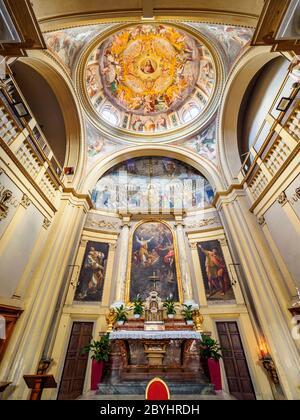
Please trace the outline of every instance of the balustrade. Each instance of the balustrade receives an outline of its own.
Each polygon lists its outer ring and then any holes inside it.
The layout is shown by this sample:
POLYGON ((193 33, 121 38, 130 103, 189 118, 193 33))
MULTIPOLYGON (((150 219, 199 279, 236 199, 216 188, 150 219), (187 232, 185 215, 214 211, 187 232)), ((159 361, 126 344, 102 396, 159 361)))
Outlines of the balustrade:
POLYGON ((31 178, 53 205, 55 205, 58 194, 62 189, 62 183, 60 179, 62 175, 62 169, 46 139, 41 129, 37 123, 18 87, 12 77, 4 81, 0 81, 0 138, 9 147, 12 157, 16 158, 17 162, 21 164, 31 178), (27 112, 26 115, 20 116, 15 109, 16 102, 22 102, 27 112))
POLYGON ((288 110, 277 115, 277 120, 272 115, 274 110, 274 106, 278 101, 278 96, 276 99, 265 119, 251 148, 244 161, 238 177, 239 181, 246 185, 253 205, 267 189, 273 179, 280 175, 282 169, 293 157, 300 144, 300 106, 299 89, 295 88, 291 95, 292 100, 292 104, 288 110), (263 129, 267 125, 268 129, 263 129))

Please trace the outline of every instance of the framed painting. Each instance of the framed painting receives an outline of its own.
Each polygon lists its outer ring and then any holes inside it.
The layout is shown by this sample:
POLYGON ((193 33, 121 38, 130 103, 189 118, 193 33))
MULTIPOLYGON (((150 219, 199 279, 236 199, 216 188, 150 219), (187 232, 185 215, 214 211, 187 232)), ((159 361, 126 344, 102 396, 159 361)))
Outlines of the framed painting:
POLYGON ((13 105, 15 110, 17 113, 19 117, 25 117, 29 115, 29 113, 26 107, 23 102, 18 102, 13 105))
POLYGON ((144 301, 152 290, 156 290, 163 301, 170 297, 177 301, 182 301, 181 290, 181 284, 178 263, 178 258, 174 236, 170 227, 164 222, 149 221, 139 224, 134 232, 130 246, 130 251, 127 284, 127 300, 132 301, 139 293, 144 301))
POLYGON ((109 248, 109 244, 105 243, 89 241, 87 244, 83 262, 80 273, 74 298, 74 301, 83 302, 101 302, 103 292, 106 270, 109 248))
POLYGON ((207 301, 210 302, 222 302, 235 300, 234 292, 233 291, 230 278, 225 261, 221 246, 218 240, 212 240, 203 242, 197 244, 197 247, 205 289, 207 301))

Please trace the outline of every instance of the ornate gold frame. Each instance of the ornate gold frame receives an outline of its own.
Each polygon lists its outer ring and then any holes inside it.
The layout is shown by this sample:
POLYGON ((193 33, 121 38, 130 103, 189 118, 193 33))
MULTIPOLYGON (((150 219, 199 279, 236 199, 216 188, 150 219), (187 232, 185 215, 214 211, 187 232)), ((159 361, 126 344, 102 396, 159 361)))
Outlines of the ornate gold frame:
POLYGON ((171 231, 173 240, 175 256, 175 264, 177 279, 179 302, 181 305, 183 302, 183 291, 181 275, 180 267, 179 262, 179 256, 176 235, 173 228, 166 221, 159 219, 151 218, 149 219, 145 219, 137 223, 131 235, 129 243, 129 249, 128 256, 127 269, 125 289, 125 300, 126 304, 131 304, 130 299, 131 270, 132 266, 132 254, 133 238, 136 231, 142 224, 149 223, 161 223, 165 225, 171 231))

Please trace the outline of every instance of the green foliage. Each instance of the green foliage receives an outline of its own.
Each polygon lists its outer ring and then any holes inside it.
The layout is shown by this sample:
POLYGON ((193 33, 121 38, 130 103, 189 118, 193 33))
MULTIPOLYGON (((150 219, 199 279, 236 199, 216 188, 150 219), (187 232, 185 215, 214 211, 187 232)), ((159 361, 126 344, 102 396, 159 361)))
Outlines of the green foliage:
POLYGON ((193 313, 194 311, 192 305, 188 305, 184 304, 183 307, 182 313, 186 321, 192 321, 193 319, 193 313))
POLYGON ((91 359, 98 361, 96 362, 100 362, 102 361, 107 362, 109 359, 110 350, 110 346, 109 333, 103 335, 100 340, 96 341, 97 340, 92 340, 90 344, 86 346, 82 349, 82 353, 90 353, 91 351, 91 359))
POLYGON ((116 317, 116 321, 127 321, 127 310, 125 306, 123 305, 119 306, 121 307, 116 307, 115 309, 116 317))
POLYGON ((203 358, 207 359, 211 358, 215 360, 221 360, 219 359, 223 357, 222 356, 220 352, 221 348, 218 342, 210 337, 203 334, 201 339, 200 346, 200 354, 203 358))
POLYGON ((175 301, 171 298, 167 298, 163 305, 163 306, 166 310, 167 311, 167 315, 174 315, 176 314, 175 305, 175 301))
POLYGON ((144 311, 143 301, 142 300, 140 295, 139 294, 134 298, 133 303, 133 311, 134 315, 142 315, 144 311))

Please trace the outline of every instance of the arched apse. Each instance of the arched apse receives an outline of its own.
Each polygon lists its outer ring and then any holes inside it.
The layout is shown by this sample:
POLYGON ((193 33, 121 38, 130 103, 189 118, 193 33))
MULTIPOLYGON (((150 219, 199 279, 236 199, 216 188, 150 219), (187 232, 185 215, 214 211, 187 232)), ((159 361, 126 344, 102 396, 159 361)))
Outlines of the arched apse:
POLYGON ((148 212, 149 208, 155 209, 161 213, 169 213, 173 210, 182 211, 198 210, 211 207, 214 196, 212 187, 204 176, 192 167, 180 161, 167 157, 157 156, 153 157, 141 157, 128 159, 114 167, 107 172, 98 181, 92 191, 92 201, 95 209, 102 211, 117 212, 123 211, 126 209, 131 212, 148 212))
POLYGON ((276 57, 266 64, 264 66, 254 77, 249 84, 244 96, 239 113, 238 126, 238 143, 241 160, 247 154, 254 143, 258 133, 262 125, 266 115, 269 111, 277 95, 279 87, 282 85, 288 71, 289 61, 283 57, 276 57))
MULTIPOLYGON (((65 149, 65 158, 63 164, 66 167, 74 167, 75 171, 74 176, 70 177, 65 181, 67 186, 77 189, 84 168, 85 160, 85 139, 84 128, 81 111, 77 101, 76 95, 70 79, 65 74, 58 63, 54 62, 49 54, 41 52, 30 52, 28 57, 19 59, 22 65, 30 66, 32 70, 38 73, 39 77, 46 81, 59 105, 63 120, 65 131, 65 138, 66 142, 65 149)), ((43 106, 43 97, 40 95, 41 106, 43 106)))
POLYGON ((215 166, 211 163, 200 157, 195 153, 189 151, 188 156, 185 149, 178 147, 164 145, 164 146, 153 145, 148 147, 142 146, 128 148, 106 156, 99 162, 94 165, 91 169, 81 185, 81 189, 83 193, 89 193, 93 187, 97 182, 105 173, 118 164, 126 160, 141 157, 161 156, 164 157, 172 158, 185 163, 191 166, 201 173, 209 181, 215 192, 224 190, 224 184, 221 179, 215 166))
POLYGON ((257 73, 269 62, 280 55, 279 53, 271 53, 269 47, 258 47, 247 50, 235 67, 230 75, 226 85, 220 111, 219 139, 218 146, 221 169, 225 179, 227 188, 232 184, 237 182, 237 176, 241 167, 242 163, 240 156, 238 144, 238 124, 239 114, 243 99, 249 85, 257 73))
POLYGON ((64 166, 66 155, 66 130, 62 110, 54 93, 47 81, 32 67, 24 62, 17 60, 11 67, 14 77, 32 112, 43 132, 54 154, 61 166, 64 166))

